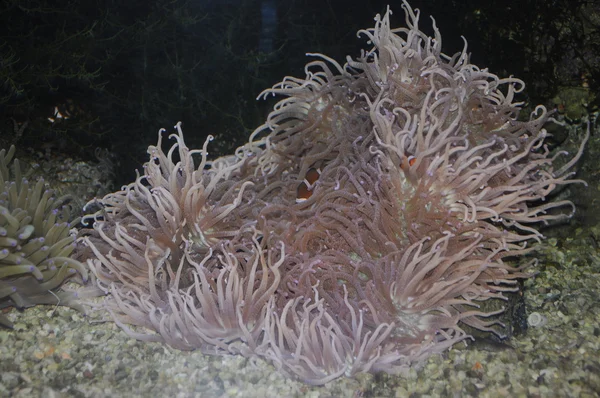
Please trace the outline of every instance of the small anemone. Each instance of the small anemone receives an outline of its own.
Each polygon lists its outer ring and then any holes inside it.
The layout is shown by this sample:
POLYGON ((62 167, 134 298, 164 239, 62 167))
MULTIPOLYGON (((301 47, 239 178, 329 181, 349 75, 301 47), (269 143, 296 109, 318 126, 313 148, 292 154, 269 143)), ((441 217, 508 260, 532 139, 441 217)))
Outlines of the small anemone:
MULTIPOLYGON (((88 279, 87 271, 83 264, 69 257, 74 249, 75 236, 69 231, 78 222, 78 218, 72 218, 67 196, 56 197, 53 191, 48 189, 41 177, 34 182, 27 179, 22 174, 18 159, 14 159, 15 147, 11 146, 9 150, 0 149, 0 308, 13 307, 21 309, 38 304, 59 304, 78 308, 74 293, 59 289, 68 280, 84 283, 88 279)), ((12 327, 11 322, 4 316, 0 314, 0 326, 12 327)))

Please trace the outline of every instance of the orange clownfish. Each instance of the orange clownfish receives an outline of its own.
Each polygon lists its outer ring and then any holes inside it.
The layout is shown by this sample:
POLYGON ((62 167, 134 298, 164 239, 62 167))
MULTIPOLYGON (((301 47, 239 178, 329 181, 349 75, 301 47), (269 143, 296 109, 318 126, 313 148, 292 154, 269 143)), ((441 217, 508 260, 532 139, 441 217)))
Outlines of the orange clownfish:
POLYGON ((312 196, 314 186, 317 180, 319 179, 321 172, 320 168, 311 168, 307 172, 303 181, 298 187, 297 190, 296 203, 300 203, 303 202, 312 196))
POLYGON ((408 169, 414 165, 416 161, 416 157, 412 156, 407 156, 409 157, 404 157, 400 165, 400 168, 406 172, 408 171, 408 169))

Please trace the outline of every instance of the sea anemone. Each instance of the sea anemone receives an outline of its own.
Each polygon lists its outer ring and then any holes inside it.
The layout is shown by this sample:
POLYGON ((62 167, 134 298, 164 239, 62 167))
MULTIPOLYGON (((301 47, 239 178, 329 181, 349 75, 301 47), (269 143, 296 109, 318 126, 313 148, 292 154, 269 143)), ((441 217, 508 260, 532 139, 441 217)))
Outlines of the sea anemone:
POLYGON ((513 100, 525 85, 518 78, 501 78, 470 63, 466 47, 452 58, 441 53, 441 36, 434 23, 434 38, 418 30, 419 13, 404 2, 407 28, 390 29, 390 11, 376 18, 375 28, 360 31, 373 46, 355 60, 349 58, 344 66, 321 54, 306 66, 306 78, 288 77, 264 93, 284 96, 266 120, 232 156, 208 160, 208 141, 199 152, 187 149, 179 123, 173 146, 165 153, 160 144, 149 148, 150 159, 138 180, 99 201, 104 208, 93 216, 94 225, 80 240, 90 250, 88 262, 106 296, 103 306, 126 331, 137 338, 162 341, 181 349, 199 349, 209 353, 235 353, 269 359, 283 372, 315 385, 362 372, 405 372, 416 363, 469 337, 462 325, 502 335, 501 325, 479 306, 484 300, 505 299, 504 292, 518 290, 517 279, 528 277, 532 260, 517 268, 510 259, 528 254, 543 237, 534 225, 569 218, 574 210, 572 202, 547 200, 555 187, 575 182, 570 171, 582 153, 589 131, 576 154, 565 161, 563 152, 553 153, 544 143, 549 112, 539 105, 526 121, 518 118, 522 104, 513 100))
MULTIPOLYGON (((84 283, 87 279, 87 270, 82 263, 69 257, 75 248, 75 232, 71 230, 79 223, 79 218, 72 217, 68 196, 56 197, 53 191, 47 188, 43 179, 39 178, 34 182, 30 182, 22 172, 19 161, 14 159, 15 147, 13 145, 8 151, 0 149, 0 308, 13 306, 20 309, 39 304, 60 304, 82 309, 74 292, 58 289, 68 280, 84 283)), ((4 316, 0 314, 0 325, 11 327, 11 322, 4 316)))

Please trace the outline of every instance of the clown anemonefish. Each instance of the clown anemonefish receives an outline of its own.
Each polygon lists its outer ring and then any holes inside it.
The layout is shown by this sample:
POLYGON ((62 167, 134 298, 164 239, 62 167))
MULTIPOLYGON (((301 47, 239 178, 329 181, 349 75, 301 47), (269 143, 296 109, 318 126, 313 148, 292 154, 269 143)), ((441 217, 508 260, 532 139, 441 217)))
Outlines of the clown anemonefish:
POLYGON ((296 203, 300 203, 303 202, 312 196, 314 186, 317 180, 319 179, 321 172, 320 168, 312 168, 308 170, 302 183, 298 186, 297 191, 296 203))
POLYGON ((404 157, 400 165, 401 169, 407 172, 409 168, 413 166, 416 161, 416 157, 412 156, 408 156, 410 157, 404 157))

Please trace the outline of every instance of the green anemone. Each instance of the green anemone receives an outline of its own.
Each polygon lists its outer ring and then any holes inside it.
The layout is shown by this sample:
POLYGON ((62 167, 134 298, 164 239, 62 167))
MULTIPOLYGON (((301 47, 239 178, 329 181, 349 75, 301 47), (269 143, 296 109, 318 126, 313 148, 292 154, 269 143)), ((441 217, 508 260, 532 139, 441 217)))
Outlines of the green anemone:
MULTIPOLYGON (((22 172, 18 159, 14 159, 15 147, 13 145, 8 151, 0 149, 0 309, 13 306, 21 309, 38 304, 57 304, 78 307, 76 295, 72 292, 58 291, 67 280, 87 281, 87 271, 83 264, 69 257, 74 250, 75 236, 71 231, 79 219, 71 217, 71 211, 68 196, 57 197, 53 190, 47 188, 42 177, 30 182, 22 172)), ((10 321, 0 313, 0 325, 11 327, 10 321)))

